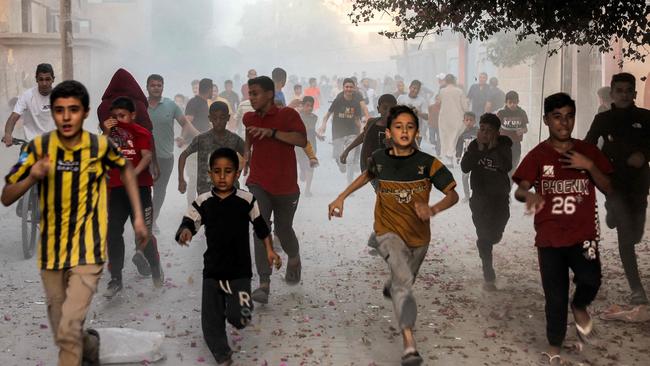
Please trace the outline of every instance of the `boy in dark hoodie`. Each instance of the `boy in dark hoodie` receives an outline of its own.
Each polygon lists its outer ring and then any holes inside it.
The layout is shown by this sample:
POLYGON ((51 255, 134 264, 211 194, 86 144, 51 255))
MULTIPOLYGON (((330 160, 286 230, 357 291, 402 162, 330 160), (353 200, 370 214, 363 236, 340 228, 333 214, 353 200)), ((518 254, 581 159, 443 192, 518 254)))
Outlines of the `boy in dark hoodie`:
POLYGON ((461 161, 461 168, 463 173, 471 173, 470 182, 472 193, 470 200, 470 208, 472 212, 472 219, 476 228, 477 236, 477 246, 482 263, 485 290, 490 291, 496 290, 495 281, 496 277, 492 261, 492 246, 500 241, 509 218, 509 205, 510 181, 508 173, 512 168, 512 141, 507 136, 500 136, 500 120, 495 114, 487 113, 481 116, 476 139, 470 143, 461 161))

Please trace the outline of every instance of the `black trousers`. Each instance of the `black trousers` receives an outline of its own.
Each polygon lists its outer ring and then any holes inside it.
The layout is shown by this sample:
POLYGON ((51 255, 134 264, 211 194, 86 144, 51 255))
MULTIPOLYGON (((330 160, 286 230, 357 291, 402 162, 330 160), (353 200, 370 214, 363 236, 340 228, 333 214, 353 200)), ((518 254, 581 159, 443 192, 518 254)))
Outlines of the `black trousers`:
POLYGON ((252 320, 253 302, 251 298, 251 280, 247 278, 231 280, 219 280, 208 278, 203 278, 202 297, 201 320, 204 338, 208 347, 218 363, 222 363, 230 359, 231 351, 228 341, 225 320, 237 329, 242 329, 252 320))
POLYGON ((441 146, 440 141, 439 128, 435 127, 428 126, 429 132, 429 139, 430 143, 434 146, 435 155, 440 157, 440 152, 441 146))
POLYGON ((496 277, 493 265, 493 246, 501 240, 506 225, 510 217, 509 206, 509 199, 508 195, 502 196, 486 196, 473 194, 470 200, 469 204, 472 214, 472 220, 476 228, 477 242, 476 242, 482 264, 484 280, 490 282, 494 281, 496 277))
MULTIPOLYGON (((122 279, 122 270, 124 265, 125 247, 123 235, 124 231, 124 227, 128 218, 133 219, 129 198, 124 187, 110 188, 108 204, 109 209, 108 222, 108 253, 109 263, 108 267, 111 274, 111 278, 122 279)), ((160 265, 160 262, 156 238, 152 235, 153 211, 151 193, 151 187, 139 187, 139 191, 145 224, 148 229, 150 237, 149 241, 144 249, 143 253, 152 268, 160 265)))
POLYGON ((546 303, 545 304, 547 339, 550 345, 560 347, 566 335, 569 294, 569 268, 574 272, 573 281, 576 287, 572 302, 574 307, 584 309, 594 300, 601 284, 601 265, 597 242, 589 241, 568 247, 558 248, 538 248, 538 260, 546 303))
POLYGON ((643 289, 638 268, 637 257, 635 250, 635 245, 641 241, 644 231, 646 217, 647 201, 647 195, 628 195, 617 192, 608 195, 605 205, 607 210, 607 222, 616 225, 618 241, 619 251, 624 271, 630 287, 634 291, 643 289))
POLYGON ((160 212, 165 199, 167 187, 174 165, 174 159, 163 159, 159 158, 157 161, 159 166, 160 172, 158 179, 154 182, 153 191, 153 200, 154 222, 156 221, 160 212))

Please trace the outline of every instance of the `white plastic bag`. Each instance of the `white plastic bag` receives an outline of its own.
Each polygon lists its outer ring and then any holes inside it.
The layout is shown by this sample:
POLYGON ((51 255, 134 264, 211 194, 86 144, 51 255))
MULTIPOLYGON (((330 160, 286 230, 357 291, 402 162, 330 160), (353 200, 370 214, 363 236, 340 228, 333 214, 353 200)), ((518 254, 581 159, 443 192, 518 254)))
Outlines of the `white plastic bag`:
POLYGON ((139 363, 143 361, 154 362, 164 358, 164 354, 160 350, 165 336, 163 332, 153 332, 143 331, 127 328, 100 328, 96 329, 100 336, 100 350, 99 355, 101 364, 132 363, 139 363))

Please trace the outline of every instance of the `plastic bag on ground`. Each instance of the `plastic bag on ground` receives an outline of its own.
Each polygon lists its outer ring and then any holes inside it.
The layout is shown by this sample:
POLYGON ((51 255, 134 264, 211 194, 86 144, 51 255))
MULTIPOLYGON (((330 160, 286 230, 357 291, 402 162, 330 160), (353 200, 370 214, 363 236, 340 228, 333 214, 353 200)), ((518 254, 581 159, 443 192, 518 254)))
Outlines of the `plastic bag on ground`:
POLYGON ((151 362, 155 362, 164 358, 161 348, 165 336, 163 332, 155 332, 143 331, 127 328, 102 328, 96 329, 100 336, 100 364, 135 363, 139 363, 143 361, 151 362))

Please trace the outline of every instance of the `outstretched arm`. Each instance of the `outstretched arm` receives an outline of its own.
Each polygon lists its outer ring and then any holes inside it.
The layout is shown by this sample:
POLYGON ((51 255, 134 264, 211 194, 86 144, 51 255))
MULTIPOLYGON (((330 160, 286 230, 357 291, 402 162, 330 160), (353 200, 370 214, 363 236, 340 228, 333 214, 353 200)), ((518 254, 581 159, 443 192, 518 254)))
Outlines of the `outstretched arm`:
POLYGON ((344 201, 348 196, 356 191, 362 187, 369 182, 372 178, 369 172, 366 170, 351 183, 333 202, 328 205, 328 218, 330 221, 332 217, 342 217, 343 213, 343 207, 344 201))

